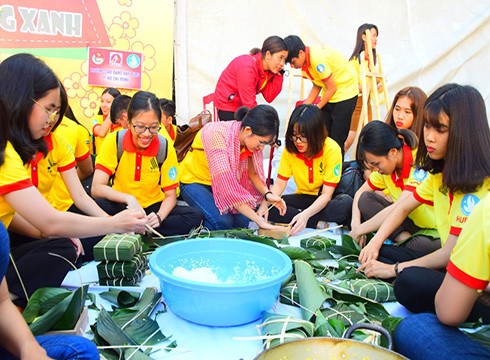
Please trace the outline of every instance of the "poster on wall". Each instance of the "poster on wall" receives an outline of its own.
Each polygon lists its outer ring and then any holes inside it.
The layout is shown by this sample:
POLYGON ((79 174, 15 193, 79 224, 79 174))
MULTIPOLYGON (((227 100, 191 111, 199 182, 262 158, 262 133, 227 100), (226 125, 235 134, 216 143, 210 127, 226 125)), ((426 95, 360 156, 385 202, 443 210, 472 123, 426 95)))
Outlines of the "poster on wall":
POLYGON ((88 84, 94 86, 121 88, 137 90, 141 90, 142 80, 142 53, 136 52, 118 50, 93 47, 89 47, 88 52, 88 84))
POLYGON ((66 90, 70 106, 77 119, 90 130, 92 121, 98 114, 101 102, 101 94, 106 87, 117 87, 122 94, 132 96, 136 91, 143 90, 153 92, 159 97, 171 98, 173 90, 173 32, 174 0, 148 0, 142 1, 122 0, 0 0, 0 62, 16 53, 29 53, 44 60, 56 73, 66 90), (88 56, 90 48, 95 51, 95 56, 88 56), (158 11, 148 11, 148 9, 158 9, 158 11), (162 22, 162 15, 167 20, 162 22))

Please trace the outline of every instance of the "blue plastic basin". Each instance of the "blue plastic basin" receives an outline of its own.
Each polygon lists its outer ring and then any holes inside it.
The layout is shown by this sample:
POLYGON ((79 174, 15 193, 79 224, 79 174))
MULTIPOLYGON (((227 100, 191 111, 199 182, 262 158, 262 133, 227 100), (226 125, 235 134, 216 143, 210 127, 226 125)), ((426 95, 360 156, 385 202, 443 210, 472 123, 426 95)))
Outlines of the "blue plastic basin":
POLYGON ((281 284, 292 272, 291 260, 282 252, 270 246, 251 241, 223 238, 203 238, 199 239, 185 240, 166 245, 158 249, 149 258, 149 268, 160 280, 161 291, 166 304, 174 313, 182 318, 195 323, 211 326, 233 326, 248 323, 259 319, 263 311, 270 309, 277 299, 281 284), (172 274, 178 266, 190 271, 194 269, 204 269, 212 271, 218 277, 219 283, 204 282, 202 278, 185 278, 172 274))

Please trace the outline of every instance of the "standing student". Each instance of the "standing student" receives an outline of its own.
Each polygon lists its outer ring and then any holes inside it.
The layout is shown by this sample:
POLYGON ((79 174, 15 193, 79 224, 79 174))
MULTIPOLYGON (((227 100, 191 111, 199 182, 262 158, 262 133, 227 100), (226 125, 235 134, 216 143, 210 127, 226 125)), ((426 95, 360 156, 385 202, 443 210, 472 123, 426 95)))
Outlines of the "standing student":
POLYGON ((218 110, 218 115, 220 120, 234 120, 235 111, 242 106, 246 106, 253 109, 257 104, 256 95, 261 93, 266 101, 270 103, 276 98, 282 89, 283 79, 283 68, 285 64, 288 53, 287 45, 282 38, 278 36, 269 36, 264 42, 261 49, 255 48, 249 54, 236 57, 226 68, 219 77, 214 94, 214 105, 218 110))
POLYGON ((423 90, 417 87, 409 86, 398 91, 394 98, 390 109, 386 118, 386 123, 398 129, 411 129, 418 137, 422 138, 423 126, 423 108, 427 98, 427 96, 423 90))
POLYGON ((197 134, 190 149, 180 164, 181 178, 181 195, 188 204, 201 210, 205 218, 204 225, 211 230, 217 230, 248 227, 250 221, 255 222, 260 228, 269 229, 278 228, 271 225, 262 217, 256 213, 256 209, 264 198, 279 207, 285 208, 285 203, 280 197, 271 193, 266 186, 263 165, 263 149, 266 145, 275 143, 279 128, 279 118, 275 109, 267 105, 259 105, 251 109, 244 107, 240 108, 236 114, 237 121, 207 123, 197 134))
MULTIPOLYGON (((6 280, 4 276, 9 262, 9 240, 7 232, 3 224, 0 222, 0 358, 4 360, 27 359, 45 360, 47 359, 86 360, 97 359, 99 356, 98 350, 92 341, 81 336, 69 335, 46 335, 34 337, 22 316, 10 299, 6 280)), ((1 115, 4 115, 3 110, 1 115)))
POLYGON ((177 126, 172 122, 175 118, 176 109, 176 105, 174 101, 163 98, 160 98, 160 105, 162 113, 162 117, 161 122, 165 130, 173 143, 175 141, 177 134, 177 126))
POLYGON ((390 278, 397 277, 394 290, 398 301, 412 312, 434 312, 434 298, 444 276, 443 269, 447 266, 451 252, 464 225, 475 204, 486 197, 490 189, 490 132, 484 100, 479 92, 474 87, 455 84, 446 84, 436 90, 428 99, 424 108, 424 142, 419 144, 416 163, 429 173, 426 179, 417 187, 412 196, 403 198, 387 217, 376 234, 361 252, 359 259, 362 264, 360 268, 368 277, 390 278), (385 240, 410 212, 422 204, 428 204, 434 207, 437 229, 441 238, 442 247, 426 256, 414 259, 411 253, 404 248, 382 245, 385 240), (378 255, 387 263, 377 261, 378 255))
MULTIPOLYGON (((288 180, 293 177, 297 187, 295 194, 284 195, 283 199, 288 207, 284 213, 275 208, 271 209, 268 215, 268 219, 274 222, 287 223, 291 226, 291 236, 307 227, 316 228, 328 222, 349 225, 353 198, 345 194, 333 196, 334 191, 340 180, 342 164, 342 153, 337 143, 329 137, 323 123, 321 111, 315 105, 300 105, 293 112, 289 121, 286 133, 286 147, 281 156, 277 178, 271 190, 273 196, 281 197, 286 187, 288 180)), ((259 210, 259 214, 267 214, 269 203, 265 197, 259 210)))
POLYGON ((16 213, 29 224, 26 228, 37 232, 29 241, 21 244, 11 252, 17 267, 23 275, 25 290, 20 285, 17 274, 13 266, 8 267, 7 278, 11 292, 23 299, 40 287, 59 286, 71 267, 64 259, 47 255, 49 252, 61 255, 75 263, 81 243, 67 238, 82 238, 116 232, 144 232, 146 221, 142 216, 126 211, 111 217, 89 217, 67 212, 60 212, 52 207, 33 184, 26 166, 38 153, 48 154, 48 144, 44 137, 54 125, 61 110, 60 82, 52 70, 42 61, 29 54, 16 54, 4 60, 0 65, 0 100, 5 106, 1 106, 0 121, 0 221, 8 228, 16 213))
POLYGON ((149 225, 164 235, 186 234, 200 225, 203 218, 200 211, 191 207, 176 205, 176 189, 179 183, 176 152, 173 146, 169 146, 167 139, 157 133, 161 130, 161 112, 159 100, 152 92, 138 91, 132 98, 128 108, 129 130, 108 135, 96 160, 96 167, 92 187, 92 194, 104 210, 111 214, 115 214, 127 207, 133 211, 145 215, 149 225), (111 179, 112 186, 108 185, 111 179))
POLYGON ((110 109, 113 101, 117 96, 121 95, 120 91, 115 88, 110 87, 103 90, 101 97, 100 109, 96 117, 92 121, 93 147, 93 154, 96 155, 97 154, 104 139, 107 134, 112 132, 116 130, 119 126, 111 122, 110 116, 110 109))
POLYGON ((395 331, 395 344, 397 351, 413 360, 434 359, 439 358, 461 360, 490 358, 490 349, 469 337, 456 327, 470 317, 474 319, 481 318, 484 324, 490 323, 490 310, 488 286, 490 279, 490 196, 486 198, 476 205, 458 239, 450 258, 447 268, 447 272, 435 298, 435 308, 437 316, 429 313, 425 313, 408 316, 400 322, 395 331))
POLYGON ((312 80, 313 86, 304 104, 312 104, 321 92, 321 99, 317 105, 322 111, 322 116, 329 136, 339 144, 343 155, 344 151, 344 144, 348 136, 352 114, 355 108, 359 92, 356 74, 344 56, 337 50, 330 47, 307 47, 298 36, 290 35, 283 40, 287 43, 288 52, 287 61, 294 68, 301 69, 304 78, 312 80))
MULTIPOLYGON (((368 179, 355 194, 352 209, 351 235, 362 247, 366 245, 366 234, 377 230, 383 221, 396 205, 398 200, 411 195, 415 187, 419 185, 426 177, 425 171, 416 169, 414 165, 415 149, 418 143, 417 137, 412 131, 404 129, 398 130, 379 120, 374 120, 366 125, 361 131, 357 146, 356 159, 373 170, 368 179), (378 193, 386 189, 393 203, 378 193)), ((409 214, 402 224, 388 236, 395 243, 401 242, 422 229, 434 229, 436 225, 434 212, 431 206, 423 204, 409 214)), ((413 238, 405 244, 408 249, 412 249, 415 257, 420 257, 440 248, 440 241, 430 237, 421 235, 413 238)))
MULTIPOLYGON (((364 52, 365 59, 368 63, 371 62, 376 66, 377 59, 376 50, 379 31, 377 26, 373 24, 365 23, 358 28, 356 38, 356 43, 353 51, 349 59, 349 64, 354 68, 357 75, 358 82, 359 96, 358 95, 356 106, 352 115, 349 134, 344 145, 345 151, 347 152, 354 141, 356 136, 362 108, 363 104, 362 84, 361 75, 361 53, 364 52), (372 48, 373 59, 369 59, 369 54, 366 36, 370 36, 370 40, 372 48), (365 34, 368 29, 369 31, 368 35, 365 34)), ((370 97, 367 93, 367 101, 368 121, 372 121, 372 108, 370 102, 370 97)))

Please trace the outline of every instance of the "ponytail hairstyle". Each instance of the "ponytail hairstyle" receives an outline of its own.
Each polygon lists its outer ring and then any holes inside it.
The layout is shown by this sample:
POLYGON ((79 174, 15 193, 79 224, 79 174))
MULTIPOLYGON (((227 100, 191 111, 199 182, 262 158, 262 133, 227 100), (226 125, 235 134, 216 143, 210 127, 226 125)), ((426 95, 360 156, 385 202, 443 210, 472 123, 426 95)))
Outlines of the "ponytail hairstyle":
MULTIPOLYGON (((266 56, 267 52, 270 52, 271 55, 278 52, 284 51, 288 51, 288 48, 285 42, 281 37, 277 36, 271 36, 267 38, 266 38, 260 50, 261 53, 263 58, 266 56)), ((252 51, 256 51, 256 48, 255 48, 250 51, 252 55, 252 51)))
POLYGON ((299 152, 295 145, 295 141, 293 137, 296 125, 296 132, 305 136, 308 142, 308 147, 304 157, 311 158, 320 152, 323 148, 328 134, 322 118, 321 111, 317 106, 309 104, 302 104, 295 109, 291 115, 286 132, 285 146, 288 152, 298 154, 299 152))
POLYGON ((128 109, 128 122, 132 125, 132 119, 139 114, 150 111, 154 111, 159 123, 161 123, 161 111, 160 104, 159 100, 154 93, 149 92, 145 91, 139 91, 134 94, 129 104, 128 109))
POLYGON ((272 142, 276 142, 278 138, 279 126, 279 117, 277 112, 271 105, 260 104, 251 109, 245 106, 240 107, 235 113, 235 119, 242 122, 241 127, 242 130, 249 126, 253 134, 264 137, 272 136, 273 138, 272 142))
POLYGON ((360 166, 365 167, 365 153, 368 152, 377 156, 388 156, 390 149, 402 150, 403 145, 407 145, 413 150, 417 147, 418 141, 416 135, 411 130, 405 129, 397 129, 379 120, 374 120, 365 125, 361 131, 358 141, 356 152, 356 160, 360 166))
POLYGON ((445 157, 439 160, 432 160, 428 155, 425 142, 421 142, 418 148, 416 160, 417 164, 425 170, 431 173, 442 173, 444 191, 467 193, 475 192, 482 186, 486 178, 490 176, 490 132, 484 99, 478 90, 471 86, 450 83, 440 87, 429 96, 424 108, 424 129, 433 127, 437 130, 442 129, 441 114, 449 117, 449 128, 444 131, 448 131, 447 150, 445 157))
MULTIPOLYGON (((2 142, 6 140, 11 142, 15 150, 21 158, 24 164, 30 161, 35 154, 40 151, 46 155, 48 151, 46 143, 42 137, 38 139, 32 139, 30 133, 28 125, 28 120, 34 105, 34 100, 38 100, 46 95, 50 91, 54 89, 60 89, 60 82, 54 71, 41 60, 30 54, 24 53, 19 53, 11 56, 4 60, 0 64, 0 99, 2 100, 7 116, 2 118, 0 121, 8 123, 4 134, 2 134, 2 142)), ((66 108, 59 111, 65 111, 66 108)))
MULTIPOLYGON (((370 30, 374 28, 375 29, 377 34, 379 34, 379 31, 377 26, 373 24, 370 24, 366 23, 362 25, 358 28, 358 29, 356 37, 356 43, 353 51, 349 59, 350 60, 356 59, 360 64, 360 56, 361 52, 365 50, 365 43, 362 37, 364 35, 365 35, 366 30, 370 30)), ((374 60, 373 58, 373 60, 375 65, 376 65, 376 59, 377 61, 376 52, 376 48, 372 48, 374 60)))

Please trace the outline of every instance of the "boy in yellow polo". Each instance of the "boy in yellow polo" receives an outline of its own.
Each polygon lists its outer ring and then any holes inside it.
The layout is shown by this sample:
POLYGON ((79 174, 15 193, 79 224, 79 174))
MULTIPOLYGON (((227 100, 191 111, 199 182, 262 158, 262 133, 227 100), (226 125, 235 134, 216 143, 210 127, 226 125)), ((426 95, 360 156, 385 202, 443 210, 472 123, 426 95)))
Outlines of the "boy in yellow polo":
POLYGON ((344 56, 337 50, 328 46, 318 47, 307 47, 298 36, 290 35, 284 39, 288 48, 288 57, 286 61, 294 68, 301 69, 303 77, 312 81, 313 86, 304 104, 312 104, 321 92, 321 99, 317 105, 322 111, 322 117, 330 138, 334 139, 339 145, 343 154, 344 150, 344 144, 349 132, 352 115, 355 108, 359 92, 356 74, 344 56))

